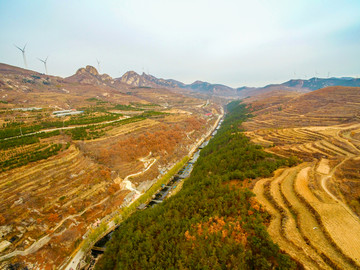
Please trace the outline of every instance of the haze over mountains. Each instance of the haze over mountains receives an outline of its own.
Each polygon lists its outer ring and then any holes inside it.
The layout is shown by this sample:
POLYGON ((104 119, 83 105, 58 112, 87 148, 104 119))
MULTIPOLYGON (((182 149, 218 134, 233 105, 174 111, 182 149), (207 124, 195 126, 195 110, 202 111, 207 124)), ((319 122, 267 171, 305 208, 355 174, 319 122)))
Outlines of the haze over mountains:
POLYGON ((300 92, 307 92, 330 86, 349 86, 356 87, 360 86, 360 79, 348 77, 336 78, 317 78, 315 77, 308 80, 296 79, 290 80, 281 84, 272 84, 262 87, 245 87, 234 88, 221 84, 213 84, 201 81, 196 81, 191 84, 187 84, 171 79, 159 79, 149 74, 144 73, 140 75, 133 71, 129 71, 123 75, 123 76, 116 80, 126 84, 138 87, 155 87, 178 88, 185 89, 205 94, 224 96, 236 96, 243 97, 255 95, 281 89, 282 90, 286 90, 300 92))
POLYGON ((129 71, 119 78, 113 78, 106 74, 99 74, 96 68, 88 65, 84 68, 79 68, 75 74, 64 79, 59 77, 41 74, 37 72, 16 67, 4 64, 0 64, 0 72, 5 73, 16 73, 25 75, 40 75, 43 77, 52 78, 70 84, 76 83, 84 85, 89 84, 96 86, 105 86, 118 89, 123 92, 132 87, 164 88, 178 90, 187 90, 196 93, 224 97, 233 97, 244 98, 250 96, 254 96, 280 90, 285 90, 293 92, 299 92, 304 93, 330 86, 341 86, 360 87, 360 79, 351 77, 331 78, 319 78, 315 77, 307 80, 297 79, 293 79, 280 84, 272 84, 261 87, 242 87, 234 88, 221 84, 214 84, 197 80, 189 85, 173 79, 162 79, 146 73, 139 74, 133 71, 129 71))

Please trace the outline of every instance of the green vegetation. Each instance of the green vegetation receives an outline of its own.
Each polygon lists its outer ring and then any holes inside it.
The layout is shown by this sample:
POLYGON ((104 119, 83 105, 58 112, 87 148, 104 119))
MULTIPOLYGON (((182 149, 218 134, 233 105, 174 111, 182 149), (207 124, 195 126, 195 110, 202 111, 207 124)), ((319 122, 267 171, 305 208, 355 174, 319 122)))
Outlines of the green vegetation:
POLYGON ((170 113, 166 113, 157 111, 145 111, 147 112, 143 112, 141 115, 141 116, 146 117, 161 116, 159 115, 165 116, 163 115, 167 115, 170 113))
POLYGON ((131 213, 135 211, 138 206, 143 203, 146 203, 151 197, 154 193, 161 188, 162 184, 167 184, 171 179, 186 163, 189 159, 189 158, 190 157, 186 156, 172 168, 153 185, 152 185, 150 189, 148 190, 139 198, 128 207, 123 210, 121 214, 123 219, 127 218, 131 213))
POLYGON ((37 137, 33 136, 22 136, 24 137, 15 138, 7 140, 0 141, 0 150, 6 150, 14 147, 28 145, 36 143, 40 142, 39 141, 39 139, 37 137))
POLYGON ((139 103, 131 102, 131 105, 138 107, 160 107, 160 106, 159 104, 151 103, 147 104, 139 103))
POLYGON ((41 124, 42 128, 65 127, 77 125, 84 125, 98 123, 109 121, 112 121, 117 119, 122 115, 117 114, 113 114, 107 113, 109 114, 99 116, 89 115, 83 114, 85 115, 76 116, 67 121, 55 121, 41 122, 41 124))
POLYGON ((86 99, 86 101, 95 102, 99 101, 100 100, 94 97, 93 97, 91 98, 86 99))
POLYGON ((237 102, 231 102, 228 107, 229 112, 221 128, 217 134, 202 152, 189 179, 184 183, 182 191, 173 196, 160 205, 153 208, 137 212, 124 221, 120 229, 116 231, 112 239, 107 245, 106 251, 97 264, 95 269, 295 269, 296 265, 289 256, 282 253, 277 245, 273 243, 263 223, 268 222, 269 217, 252 198, 254 194, 242 186, 243 181, 250 178, 264 177, 268 176, 278 167, 284 165, 292 165, 291 160, 281 159, 265 152, 260 147, 253 145, 241 132, 240 125, 248 116, 246 106, 237 102), (231 186, 228 180, 233 180, 231 186))
POLYGON ((57 154, 61 149, 62 148, 62 144, 53 144, 44 148, 44 146, 39 146, 34 149, 31 150, 23 153, 20 153, 4 161, 1 161, 0 164, 1 171, 4 171, 19 167, 26 165, 31 162, 33 162, 44 159, 48 159, 47 158, 57 154))
POLYGON ((58 128, 79 125, 85 125, 117 120, 121 115, 108 113, 100 116, 88 115, 86 114, 78 116, 71 116, 70 120, 64 121, 43 121, 36 125, 29 126, 25 126, 20 124, 12 123, 11 126, 7 127, 0 131, 0 139, 9 138, 24 135, 31 133, 37 132, 43 129, 58 128))
POLYGON ((87 114, 93 113, 96 112, 101 112, 105 113, 109 110, 104 106, 92 106, 88 107, 83 107, 78 109, 82 111, 83 111, 87 114))
POLYGON ((150 103, 150 104, 132 103, 129 105, 116 104, 114 107, 114 109, 122 110, 127 111, 142 111, 146 110, 143 108, 149 108, 158 107, 161 105, 150 103))
POLYGON ((118 110, 129 111, 141 111, 144 109, 133 107, 135 106, 128 105, 116 104, 114 107, 114 109, 118 110))
POLYGON ((55 131, 48 132, 44 132, 38 133, 33 136, 35 136, 39 138, 47 138, 60 135, 60 131, 59 130, 55 130, 55 131))
POLYGON ((70 129, 65 132, 70 135, 71 135, 72 139, 75 140, 86 140, 95 139, 105 135, 105 130, 103 129, 109 126, 118 126, 127 124, 144 120, 147 118, 140 116, 136 116, 134 117, 125 119, 103 124, 97 125, 90 125, 82 127, 78 127, 73 129, 70 129))
POLYGON ((71 135, 72 139, 75 140, 89 140, 99 138, 105 135, 105 131, 104 128, 111 126, 116 127, 114 126, 119 126, 127 124, 144 120, 147 118, 165 115, 167 115, 167 113, 160 112, 156 111, 148 111, 139 115, 129 118, 116 121, 109 123, 102 124, 96 125, 90 125, 82 127, 79 127, 72 129, 66 131, 67 134, 71 135))
POLYGON ((21 81, 24 83, 26 83, 35 84, 35 80, 30 80, 25 78, 21 81))
POLYGON ((108 101, 104 101, 96 98, 94 97, 92 98, 85 99, 87 100, 85 101, 96 102, 97 106, 98 105, 109 103, 108 101))
POLYGON ((86 127, 78 127, 67 131, 67 134, 70 134, 73 140, 88 140, 95 139, 99 138, 105 134, 105 131, 101 130, 97 130, 96 131, 95 126, 88 126, 86 127))
POLYGON ((106 232, 107 228, 107 227, 106 223, 101 223, 99 226, 90 233, 85 242, 82 246, 81 248, 85 251, 87 251, 91 245, 92 244, 105 232, 106 232))
MULTIPOLYGON (((22 126, 5 128, 1 130, 0 131, 0 139, 8 138, 18 136, 24 135, 30 133, 36 132, 40 130, 42 128, 38 125, 34 125, 36 126, 27 126, 29 127, 22 126)), ((12 125, 15 126, 14 122, 12 125)))
POLYGON ((48 138, 54 136, 60 135, 60 130, 55 130, 57 131, 47 132, 48 133, 43 132, 32 135, 26 136, 17 137, 6 140, 4 140, 0 141, 0 150, 6 150, 15 147, 28 145, 32 144, 37 143, 39 142, 39 138, 48 138))

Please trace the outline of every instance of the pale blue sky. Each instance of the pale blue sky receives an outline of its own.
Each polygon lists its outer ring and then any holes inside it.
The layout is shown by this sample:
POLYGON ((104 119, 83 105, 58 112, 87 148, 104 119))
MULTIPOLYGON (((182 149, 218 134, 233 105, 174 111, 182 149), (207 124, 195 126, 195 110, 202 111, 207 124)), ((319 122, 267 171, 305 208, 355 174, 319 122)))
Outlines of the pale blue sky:
POLYGON ((35 58, 44 58, 48 57, 48 70, 51 75, 70 76, 79 68, 89 64, 97 67, 96 58, 101 61, 101 73, 107 73, 113 77, 120 77, 125 71, 149 72, 157 77, 176 79, 188 83, 198 80, 224 84, 235 87, 246 86, 260 86, 270 83, 277 83, 293 78, 327 77, 329 71, 331 76, 358 76, 360 72, 360 0, 247 0, 224 0, 220 1, 206 0, 107 0, 103 1, 85 0, 63 0, 59 1, 43 0, 0 0, 0 62, 23 67, 22 55, 13 45, 23 46, 27 42, 26 54, 29 69, 44 72, 43 64, 35 58))

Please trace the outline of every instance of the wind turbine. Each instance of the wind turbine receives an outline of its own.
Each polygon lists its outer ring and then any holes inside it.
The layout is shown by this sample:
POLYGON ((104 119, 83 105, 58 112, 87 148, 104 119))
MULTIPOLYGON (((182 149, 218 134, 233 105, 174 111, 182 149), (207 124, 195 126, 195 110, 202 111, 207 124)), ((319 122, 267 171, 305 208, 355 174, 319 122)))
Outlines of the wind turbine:
POLYGON ((44 74, 48 75, 47 65, 47 61, 48 57, 47 56, 45 60, 38 58, 37 59, 44 63, 46 73, 44 74))
POLYGON ((24 64, 26 69, 27 67, 26 57, 25 54, 25 49, 27 44, 27 42, 23 48, 21 48, 14 44, 15 47, 19 49, 22 53, 24 64))
POLYGON ((97 59, 96 59, 98 67, 98 71, 100 75, 100 61, 97 59))

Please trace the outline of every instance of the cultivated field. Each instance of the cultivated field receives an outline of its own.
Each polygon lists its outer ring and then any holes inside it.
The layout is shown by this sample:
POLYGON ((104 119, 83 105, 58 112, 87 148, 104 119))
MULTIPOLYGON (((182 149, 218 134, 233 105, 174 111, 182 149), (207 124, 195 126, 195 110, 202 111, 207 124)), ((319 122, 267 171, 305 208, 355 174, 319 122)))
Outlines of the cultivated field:
POLYGON ((259 180, 254 187, 256 197, 266 208, 272 217, 268 230, 272 238, 287 252, 307 269, 360 269, 360 263, 360 176, 360 118, 360 89, 349 87, 329 87, 301 95, 290 96, 287 92, 278 92, 273 95, 255 97, 248 99, 249 107, 255 117, 243 124, 247 134, 254 142, 263 146, 266 151, 285 157, 296 157, 300 160, 298 166, 290 168, 283 168, 276 171, 273 177, 259 180))
MULTIPOLYGON (((246 133, 254 142, 267 146, 266 151, 288 157, 293 156, 300 158, 304 161, 296 167, 278 170, 272 178, 259 180, 254 188, 258 201, 263 204, 272 216, 271 223, 268 230, 273 239, 287 252, 304 265, 306 269, 358 269, 360 265, 360 238, 355 236, 360 234, 360 222, 358 209, 355 204, 349 204, 348 195, 344 186, 349 185, 348 180, 343 176, 344 166, 354 164, 360 155, 359 141, 355 138, 360 129, 360 124, 351 124, 313 127, 265 129, 250 131, 246 133)), ((359 189, 359 174, 353 175, 351 185, 359 189)), ((251 125, 263 125, 264 123, 253 121, 251 125)), ((353 195, 353 200, 359 197, 359 193, 353 195)))

